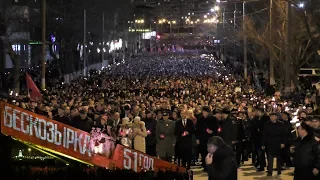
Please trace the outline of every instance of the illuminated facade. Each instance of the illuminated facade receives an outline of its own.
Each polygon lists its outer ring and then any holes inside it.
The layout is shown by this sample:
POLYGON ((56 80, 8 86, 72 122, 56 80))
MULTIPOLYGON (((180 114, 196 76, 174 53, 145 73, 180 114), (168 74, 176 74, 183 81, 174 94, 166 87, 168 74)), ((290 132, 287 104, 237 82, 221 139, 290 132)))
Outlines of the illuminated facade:
POLYGON ((213 6, 213 1, 205 0, 131 0, 131 2, 135 5, 144 5, 152 7, 156 8, 155 9, 155 16, 159 19, 166 18, 164 19, 170 20, 174 20, 181 24, 181 25, 185 24, 185 19, 189 17, 192 20, 196 21, 196 19, 203 17, 203 15, 207 13, 211 6, 213 6))

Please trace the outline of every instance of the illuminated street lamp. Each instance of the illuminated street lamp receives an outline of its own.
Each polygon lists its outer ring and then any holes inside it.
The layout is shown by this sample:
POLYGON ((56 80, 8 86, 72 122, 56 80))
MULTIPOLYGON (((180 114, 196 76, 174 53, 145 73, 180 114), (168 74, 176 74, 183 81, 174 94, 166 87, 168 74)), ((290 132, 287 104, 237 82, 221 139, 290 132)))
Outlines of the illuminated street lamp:
POLYGON ((204 15, 204 18, 207 18, 207 15, 204 15))
POLYGON ((220 7, 219 6, 215 6, 214 9, 215 11, 219 11, 220 9, 220 7))
POLYGON ((302 2, 298 4, 299 9, 300 8, 304 8, 304 3, 302 2))

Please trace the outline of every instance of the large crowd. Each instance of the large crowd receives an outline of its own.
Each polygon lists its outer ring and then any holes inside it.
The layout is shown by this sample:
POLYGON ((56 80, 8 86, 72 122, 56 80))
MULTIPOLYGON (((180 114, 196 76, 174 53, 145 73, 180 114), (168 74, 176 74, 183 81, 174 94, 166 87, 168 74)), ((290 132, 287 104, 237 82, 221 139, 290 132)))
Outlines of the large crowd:
POLYGON ((215 158, 213 163, 206 166, 205 158, 208 154, 207 143, 212 136, 219 136, 232 148, 231 152, 218 149, 215 153, 225 157, 234 155, 236 164, 239 167, 250 159, 258 171, 264 171, 267 167, 267 175, 272 177, 273 169, 273 159, 277 158, 276 172, 280 175, 283 168, 295 166, 295 179, 319 179, 320 161, 320 121, 318 108, 319 100, 319 92, 314 89, 306 90, 305 94, 298 94, 294 91, 284 94, 280 91, 273 91, 272 95, 266 95, 265 90, 257 90, 254 84, 250 84, 234 73, 232 67, 219 60, 216 55, 203 56, 179 53, 181 54, 168 54, 141 56, 130 59, 97 71, 91 71, 89 76, 80 78, 72 83, 66 84, 60 81, 47 88, 42 97, 42 101, 34 101, 22 96, 5 98, 2 100, 10 102, 15 98, 16 105, 90 133, 97 127, 113 141, 167 161, 189 168, 193 165, 202 165, 204 171, 208 171, 209 175, 215 172, 215 176, 222 176, 228 168, 224 168, 223 160, 215 158))

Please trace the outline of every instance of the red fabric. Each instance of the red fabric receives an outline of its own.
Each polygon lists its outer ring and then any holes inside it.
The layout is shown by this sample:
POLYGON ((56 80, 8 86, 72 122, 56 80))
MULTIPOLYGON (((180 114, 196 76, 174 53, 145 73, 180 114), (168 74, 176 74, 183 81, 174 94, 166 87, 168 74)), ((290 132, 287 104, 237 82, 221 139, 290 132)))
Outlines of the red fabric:
POLYGON ((34 82, 28 73, 26 73, 26 79, 28 91, 30 98, 30 99, 35 101, 40 100, 42 99, 42 95, 34 82))

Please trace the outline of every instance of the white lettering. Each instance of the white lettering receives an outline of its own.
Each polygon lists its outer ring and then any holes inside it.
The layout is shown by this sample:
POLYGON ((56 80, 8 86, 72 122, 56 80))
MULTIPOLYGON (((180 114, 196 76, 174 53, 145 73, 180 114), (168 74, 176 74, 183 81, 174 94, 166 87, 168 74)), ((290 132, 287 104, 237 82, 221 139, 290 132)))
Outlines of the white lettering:
POLYGON ((20 129, 21 128, 17 127, 17 120, 19 120, 18 114, 19 116, 20 111, 19 111, 15 109, 13 109, 13 122, 12 120, 13 125, 13 129, 18 130, 16 131, 20 131, 20 129))
POLYGON ((34 131, 37 138, 39 138, 39 133, 37 123, 38 125, 38 118, 36 118, 33 122, 33 117, 30 115, 29 119, 30 125, 29 135, 32 136, 33 136, 33 129, 34 127, 34 131))
POLYGON ((131 169, 132 162, 131 161, 131 157, 127 154, 131 154, 131 150, 124 148, 124 163, 123 161, 124 164, 123 165, 125 169, 131 169))
POLYGON ((47 126, 49 127, 47 134, 47 141, 51 143, 55 142, 54 141, 55 136, 54 129, 55 131, 54 126, 55 125, 51 122, 47 122, 47 126))
POLYGON ((143 154, 139 154, 139 166, 142 167, 143 167, 142 162, 142 158, 143 160, 144 156, 143 154))
POLYGON ((62 136, 61 132, 58 131, 58 127, 56 123, 54 126, 54 144, 57 145, 61 145, 62 136))
POLYGON ((67 137, 65 138, 67 138, 66 142, 67 140, 66 144, 66 148, 70 149, 69 148, 69 145, 74 143, 74 131, 68 128, 67 129, 67 137))
POLYGON ((154 170, 154 159, 153 158, 149 158, 149 170, 154 170))
POLYGON ((7 106, 5 106, 4 119, 4 125, 7 127, 12 128, 12 116, 9 112, 8 114, 8 110, 12 110, 12 108, 7 106), (8 121, 9 119, 9 123, 8 121))
POLYGON ((20 117, 21 123, 21 131, 25 134, 29 134, 29 126, 26 122, 26 125, 24 125, 25 120, 27 122, 29 122, 29 118, 28 114, 27 114, 24 112, 21 113, 21 119, 20 117))
POLYGON ((151 157, 145 155, 141 153, 141 154, 137 152, 133 152, 129 149, 124 148, 124 158, 123 165, 125 169, 131 169, 137 172, 138 168, 139 167, 148 170, 153 170, 154 168, 154 159, 151 157))
POLYGON ((79 152, 82 154, 86 153, 82 151, 84 150, 83 149, 81 145, 81 140, 83 136, 83 134, 79 134, 81 135, 79 137, 77 132, 75 132, 74 139, 74 151, 77 151, 77 146, 79 148, 79 152))
POLYGON ((11 128, 17 131, 20 131, 25 134, 59 146, 63 145, 64 148, 68 149, 73 147, 73 151, 79 151, 82 155, 86 154, 91 158, 91 151, 89 147, 87 147, 90 142, 91 136, 80 131, 78 132, 63 126, 63 133, 58 130, 58 125, 53 122, 43 119, 30 115, 26 112, 23 112, 5 105, 4 110, 4 126, 11 128))
POLYGON ((66 140, 67 142, 66 137, 67 131, 66 127, 64 127, 63 134, 63 147, 66 148, 67 148, 66 145, 67 147, 66 140))
POLYGON ((42 120, 44 119, 39 119, 38 128, 39 133, 38 131, 38 133, 40 137, 41 140, 46 140, 46 134, 47 136, 46 129, 46 121, 42 120), (41 133, 42 131, 43 128, 43 133, 41 133), (43 126, 40 125, 43 124, 43 126))
POLYGON ((84 143, 84 147, 83 148, 85 152, 88 152, 88 156, 91 157, 91 152, 89 146, 86 145, 89 145, 90 141, 90 139, 91 137, 87 135, 85 135, 84 143))

